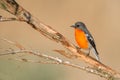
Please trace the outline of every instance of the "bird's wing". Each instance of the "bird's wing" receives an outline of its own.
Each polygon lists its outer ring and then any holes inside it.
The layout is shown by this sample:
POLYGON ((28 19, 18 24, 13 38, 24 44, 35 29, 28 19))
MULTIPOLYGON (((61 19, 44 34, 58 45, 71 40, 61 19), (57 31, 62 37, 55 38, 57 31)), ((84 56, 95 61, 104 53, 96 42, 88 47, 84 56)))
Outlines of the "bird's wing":
POLYGON ((98 53, 96 47, 94 40, 94 38, 90 35, 92 34, 86 34, 87 38, 89 42, 95 50, 98 55, 98 53))

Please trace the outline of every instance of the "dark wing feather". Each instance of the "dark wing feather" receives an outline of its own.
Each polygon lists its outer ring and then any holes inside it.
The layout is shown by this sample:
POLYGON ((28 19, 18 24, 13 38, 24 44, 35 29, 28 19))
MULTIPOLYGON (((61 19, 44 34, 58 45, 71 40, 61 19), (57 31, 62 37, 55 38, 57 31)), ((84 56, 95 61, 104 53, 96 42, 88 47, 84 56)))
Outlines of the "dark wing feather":
POLYGON ((95 43, 93 37, 92 38, 91 34, 86 34, 88 40, 92 46, 95 50, 98 55, 98 51, 97 51, 95 43))

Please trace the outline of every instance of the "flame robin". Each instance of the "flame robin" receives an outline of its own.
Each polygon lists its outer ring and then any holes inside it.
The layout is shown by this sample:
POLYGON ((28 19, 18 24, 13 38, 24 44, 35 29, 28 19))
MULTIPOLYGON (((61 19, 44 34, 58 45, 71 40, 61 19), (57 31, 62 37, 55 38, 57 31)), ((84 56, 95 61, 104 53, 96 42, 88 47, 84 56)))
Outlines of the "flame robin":
POLYGON ((76 22, 75 24, 70 27, 74 27, 75 29, 75 37, 76 41, 80 48, 89 50, 89 54, 88 52, 89 55, 91 49, 93 49, 94 53, 95 56, 98 61, 100 60, 98 55, 99 55, 97 50, 96 47, 94 40, 94 39, 88 30, 83 22, 76 22))

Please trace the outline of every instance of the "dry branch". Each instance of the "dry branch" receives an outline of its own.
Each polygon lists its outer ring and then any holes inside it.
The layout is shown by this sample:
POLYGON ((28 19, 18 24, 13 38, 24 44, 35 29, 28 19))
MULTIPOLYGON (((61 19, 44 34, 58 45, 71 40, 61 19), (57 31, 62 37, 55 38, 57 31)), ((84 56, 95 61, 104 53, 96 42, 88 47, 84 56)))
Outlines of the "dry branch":
POLYGON ((111 78, 115 80, 116 78, 120 79, 120 73, 119 73, 111 68, 103 64, 104 63, 99 62, 93 58, 89 56, 86 56, 82 51, 78 51, 78 50, 74 44, 73 44, 68 40, 61 34, 48 25, 47 25, 40 21, 32 15, 31 14, 31 13, 26 10, 22 7, 14 0, 0 0, 0 7, 3 9, 16 16, 19 21, 22 21, 28 23, 30 25, 31 25, 32 28, 39 32, 43 35, 52 40, 60 43, 68 50, 70 51, 72 55, 76 56, 76 57, 78 60, 82 60, 94 67, 93 69, 99 70, 98 71, 101 75, 105 75, 107 79, 108 78, 111 79, 111 78))
MULTIPOLYGON (((21 50, 15 50, 15 52, 12 48, 12 51, 6 52, 8 53, 0 54, 0 56, 13 54, 24 53, 28 53, 36 56, 47 60, 51 61, 53 62, 49 62, 40 60, 37 61, 33 60, 29 60, 25 58, 19 58, 21 59, 16 58, 18 59, 15 58, 15 60, 27 62, 37 63, 48 64, 60 64, 64 65, 69 66, 80 69, 80 70, 84 70, 85 71, 93 74, 100 75, 102 77, 107 77, 103 75, 103 76, 97 72, 97 70, 92 69, 94 68, 88 67, 82 67, 78 65, 74 64, 69 61, 66 61, 61 59, 57 57, 49 56, 45 54, 41 54, 38 52, 33 51, 31 50, 27 50, 20 44, 16 42, 13 42, 4 38, 2 38, 3 40, 10 44, 15 46, 16 47, 20 49, 21 50)), ((56 51, 60 53, 61 53, 61 50, 54 50, 56 51)), ((64 52, 63 50, 63 52, 62 55, 64 52)))
POLYGON ((17 18, 8 18, 0 16, 0 22, 11 21, 17 21, 17 18))

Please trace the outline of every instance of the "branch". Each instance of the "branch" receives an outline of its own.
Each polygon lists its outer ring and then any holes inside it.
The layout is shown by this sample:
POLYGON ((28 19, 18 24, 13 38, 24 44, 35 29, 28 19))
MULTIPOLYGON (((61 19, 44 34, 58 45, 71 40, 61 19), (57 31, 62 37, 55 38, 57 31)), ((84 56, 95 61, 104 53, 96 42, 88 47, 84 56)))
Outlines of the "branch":
POLYGON ((20 53, 29 53, 37 56, 41 58, 43 58, 50 61, 54 61, 52 62, 47 62, 39 60, 37 61, 25 59, 26 58, 18 59, 19 58, 15 59, 15 60, 27 62, 37 63, 48 64, 59 64, 72 67, 75 68, 86 71, 87 72, 98 75, 100 75, 101 77, 106 77, 104 76, 105 75, 101 76, 102 75, 98 73, 97 70, 95 70, 90 67, 81 67, 78 65, 70 63, 72 62, 62 60, 62 59, 55 57, 50 56, 43 54, 41 54, 37 52, 29 50, 17 50, 19 51, 14 51, 3 54, 0 54, 0 56, 5 55, 15 54, 20 53))
POLYGON ((11 21, 20 21, 16 18, 8 18, 0 16, 0 22, 11 21))
POLYGON ((107 77, 114 79, 119 78, 120 80, 120 73, 119 73, 108 66, 104 65, 103 63, 99 62, 93 58, 89 56, 86 56, 84 53, 84 52, 78 50, 74 44, 73 44, 68 40, 61 34, 48 25, 47 25, 40 21, 32 15, 31 14, 31 13, 26 10, 19 5, 15 0, 0 0, 0 7, 5 10, 17 17, 20 20, 18 21, 22 21, 27 23, 34 29, 39 32, 46 37, 56 42, 58 42, 62 44, 66 49, 70 51, 72 55, 77 56, 75 57, 79 60, 82 60, 89 64, 99 71, 99 73, 103 74, 104 75, 110 75, 105 78, 109 78, 107 77))
MULTIPOLYGON (((81 67, 78 65, 72 63, 68 61, 65 61, 59 58, 50 56, 43 54, 38 53, 40 52, 36 52, 31 50, 27 50, 21 45, 19 43, 13 42, 4 38, 2 38, 2 39, 10 44, 11 44, 20 49, 21 50, 18 50, 14 51, 13 48, 11 52, 3 53, 5 54, 0 54, 0 56, 13 54, 22 53, 28 53, 36 56, 50 61, 55 61, 53 62, 47 62, 39 60, 40 61, 29 60, 24 58, 20 59, 15 59, 15 60, 27 62, 37 63, 48 64, 60 64, 68 66, 82 70, 83 70, 90 73, 94 74, 99 75, 102 77, 106 77, 106 76, 99 74, 98 71, 90 67, 81 67)), ((60 53, 62 52, 58 50, 57 50, 56 51, 60 53)), ((64 53, 63 51, 62 55, 64 53)))

